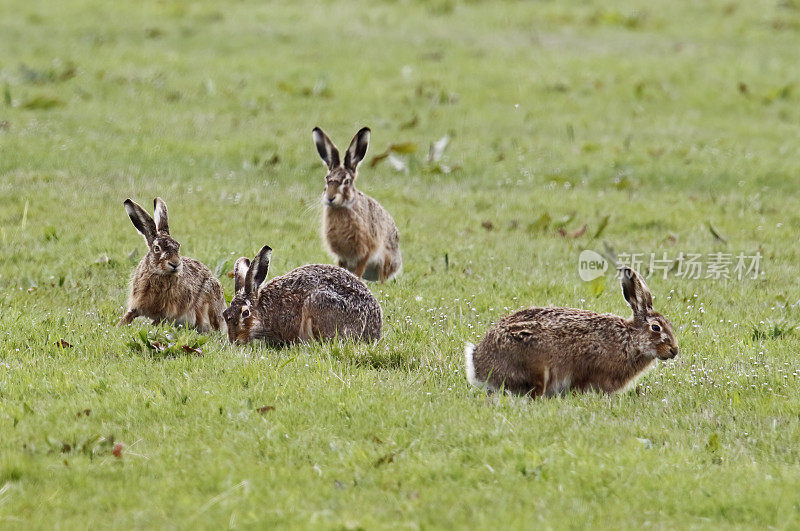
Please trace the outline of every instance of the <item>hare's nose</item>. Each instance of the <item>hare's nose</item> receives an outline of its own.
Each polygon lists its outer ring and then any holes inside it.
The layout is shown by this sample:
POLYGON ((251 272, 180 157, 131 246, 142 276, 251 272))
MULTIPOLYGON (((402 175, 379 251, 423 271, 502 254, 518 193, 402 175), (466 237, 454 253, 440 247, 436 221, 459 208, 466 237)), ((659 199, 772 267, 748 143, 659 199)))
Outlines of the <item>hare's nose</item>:
POLYGON ((169 262, 169 266, 174 270, 177 270, 180 264, 179 262, 175 263, 171 262, 169 262))
POLYGON ((679 351, 677 347, 671 347, 670 351, 671 357, 671 358, 675 358, 678 355, 679 351))

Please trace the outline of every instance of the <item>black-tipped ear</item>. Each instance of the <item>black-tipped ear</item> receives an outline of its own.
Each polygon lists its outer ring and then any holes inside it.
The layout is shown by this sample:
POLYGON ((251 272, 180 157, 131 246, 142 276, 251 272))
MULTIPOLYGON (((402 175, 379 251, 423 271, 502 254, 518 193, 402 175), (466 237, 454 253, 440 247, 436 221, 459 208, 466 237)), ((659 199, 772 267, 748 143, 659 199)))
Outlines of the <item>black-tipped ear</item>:
POLYGON ((346 153, 344 161, 344 167, 355 173, 359 165, 367 153, 371 132, 369 128, 365 127, 356 133, 346 153))
POLYGON ((269 268, 272 249, 268 246, 264 246, 259 251, 252 262, 245 279, 245 293, 249 294, 257 291, 262 282, 266 279, 269 268))
POLYGON ((340 161, 339 152, 337 148, 329 138, 319 127, 315 127, 312 132, 313 138, 317 149, 320 156, 329 169, 332 169, 340 166, 340 161))
POLYGON ((124 202, 125 209, 135 227, 142 235, 145 239, 149 248, 152 244, 156 236, 156 226, 151 216, 135 202, 128 198, 124 202))
POLYGON ((622 267, 621 270, 622 275, 621 282, 624 297, 632 309, 635 319, 641 321, 646 320, 647 316, 653 309, 652 302, 652 296, 646 284, 639 274, 627 267, 622 267))
POLYGON ((168 215, 166 203, 159 197, 154 199, 154 219, 157 232, 169 235, 168 215))
POLYGON ((246 257, 239 257, 235 263, 234 268, 234 272, 235 292, 237 293, 244 288, 246 279, 250 265, 250 260, 246 257))

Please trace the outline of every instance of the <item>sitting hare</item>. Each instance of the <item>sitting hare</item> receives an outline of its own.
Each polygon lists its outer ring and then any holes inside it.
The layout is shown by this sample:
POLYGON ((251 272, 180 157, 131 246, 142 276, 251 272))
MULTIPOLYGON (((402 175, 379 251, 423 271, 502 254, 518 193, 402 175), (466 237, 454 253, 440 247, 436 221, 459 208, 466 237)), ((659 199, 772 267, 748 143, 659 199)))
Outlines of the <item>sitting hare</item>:
POLYGON ((340 338, 373 341, 380 339, 382 323, 382 310, 377 300, 363 282, 345 269, 327 264, 305 265, 266 282, 272 248, 265 246, 257 253, 252 263, 245 257, 238 258, 234 268, 236 294, 223 314, 227 323, 229 340, 233 343, 245 343, 255 339, 265 339, 270 345, 279 346, 304 341, 340 338))
POLYGON ((563 394, 573 390, 581 392, 594 391, 613 393, 630 385, 656 359, 672 359, 678 354, 678 346, 670 322, 662 315, 653 310, 651 295, 643 279, 630 268, 622 268, 622 288, 624 297, 633 310, 633 317, 628 320, 612 314, 599 314, 581 309, 536 307, 518 311, 503 318, 489 330, 476 347, 470 344, 466 345, 465 354, 467 378, 471 384, 497 390, 503 387, 509 392, 537 397, 563 394))
POLYGON ((323 236, 330 250, 338 259, 338 265, 347 269, 360 278, 385 282, 400 272, 402 267, 398 230, 392 217, 376 200, 355 188, 358 166, 366 154, 370 136, 370 128, 363 128, 354 136, 342 164, 337 147, 319 127, 313 129, 313 138, 320 156, 327 166, 326 187, 322 200, 325 210, 323 218, 323 236))
POLYGON ((138 315, 152 319, 154 325, 164 320, 193 327, 202 332, 215 329, 227 330, 221 313, 226 309, 221 283, 206 266, 195 259, 179 256, 180 244, 169 236, 167 206, 161 198, 156 198, 154 202, 155 220, 137 204, 130 199, 124 201, 125 209, 135 227, 144 237, 149 249, 136 268, 131 283, 127 313, 119 320, 118 325, 129 325, 138 315))

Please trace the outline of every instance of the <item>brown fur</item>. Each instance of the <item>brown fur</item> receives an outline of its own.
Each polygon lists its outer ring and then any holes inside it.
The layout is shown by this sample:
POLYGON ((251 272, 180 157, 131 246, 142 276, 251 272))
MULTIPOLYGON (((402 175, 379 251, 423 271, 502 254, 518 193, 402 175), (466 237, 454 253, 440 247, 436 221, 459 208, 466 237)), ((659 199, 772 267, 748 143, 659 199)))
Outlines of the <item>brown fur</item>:
POLYGON ((150 318, 154 324, 166 321, 193 327, 201 332, 220 329, 224 332, 226 328, 222 315, 225 305, 221 284, 207 267, 195 259, 179 256, 180 244, 169 236, 166 206, 158 197, 155 201, 156 211, 156 222, 141 207, 129 199, 125 201, 125 207, 135 226, 145 237, 149 250, 136 267, 131 282, 128 310, 117 325, 129 325, 138 315, 150 318))
POLYGON ((256 256, 252 264, 244 257, 238 259, 235 270, 237 293, 223 314, 227 323, 230 342, 245 343, 255 339, 264 339, 270 344, 279 346, 302 341, 325 340, 336 338, 375 341, 380 338, 382 323, 382 311, 378 302, 363 282, 343 268, 325 264, 306 265, 264 283, 267 274, 271 249, 265 246, 256 256))
POLYGON ((370 133, 368 128, 361 129, 354 138, 341 164, 337 148, 321 129, 314 128, 314 138, 319 154, 328 167, 326 186, 322 201, 325 206, 322 231, 324 241, 332 254, 337 258, 339 266, 347 269, 359 277, 384 282, 399 273, 402 267, 402 258, 399 245, 399 234, 394 220, 378 201, 355 188, 358 166, 366 153, 370 133))
POLYGON ((569 308, 531 308, 519 311, 503 318, 488 331, 476 348, 468 345, 465 352, 468 378, 473 385, 484 385, 493 390, 504 388, 509 392, 536 397, 567 393, 572 390, 580 392, 593 391, 613 393, 626 387, 657 359, 673 359, 678 353, 677 343, 670 323, 666 318, 652 309, 652 299, 644 281, 632 270, 623 268, 623 291, 635 314, 628 321, 619 316, 569 308))

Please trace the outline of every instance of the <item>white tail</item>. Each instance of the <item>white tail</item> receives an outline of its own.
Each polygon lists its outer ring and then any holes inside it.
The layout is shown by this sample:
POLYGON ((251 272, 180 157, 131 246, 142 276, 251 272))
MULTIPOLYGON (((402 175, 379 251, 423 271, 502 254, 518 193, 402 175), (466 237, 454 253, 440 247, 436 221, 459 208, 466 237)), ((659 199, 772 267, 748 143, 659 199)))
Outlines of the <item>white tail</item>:
POLYGON ((467 342, 465 345, 464 352, 466 376, 469 383, 476 387, 482 387, 484 383, 477 380, 476 375, 473 357, 473 353, 475 348, 474 344, 467 342))

